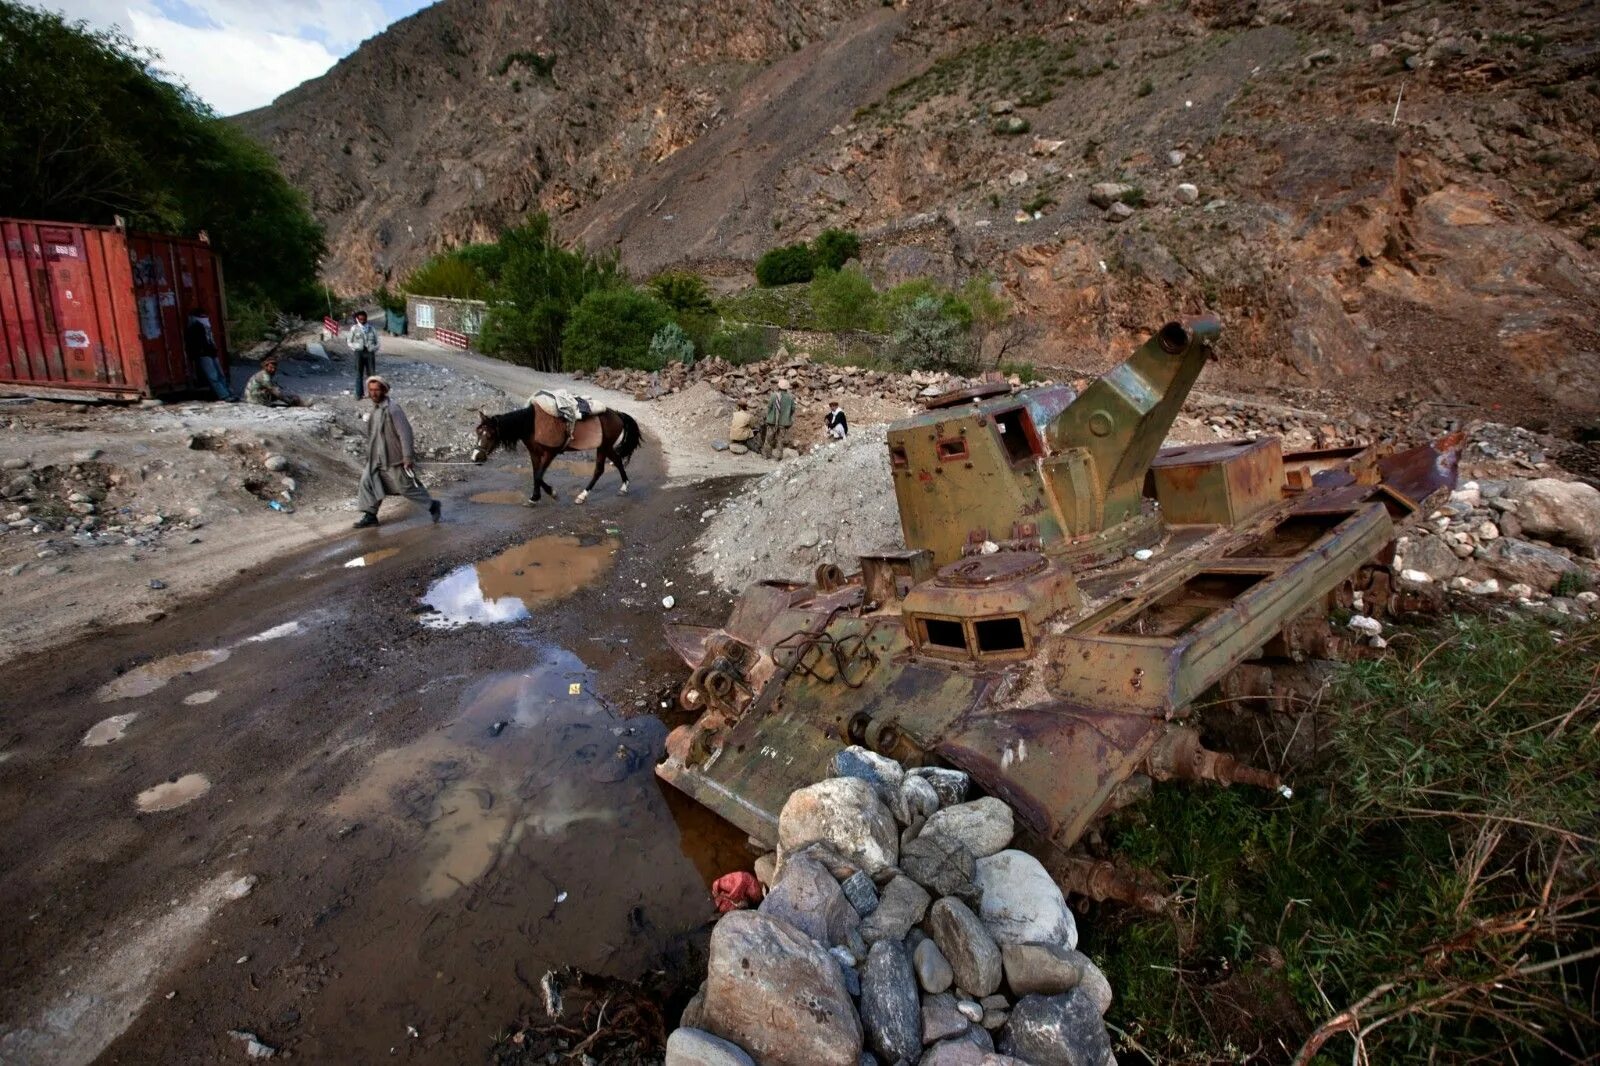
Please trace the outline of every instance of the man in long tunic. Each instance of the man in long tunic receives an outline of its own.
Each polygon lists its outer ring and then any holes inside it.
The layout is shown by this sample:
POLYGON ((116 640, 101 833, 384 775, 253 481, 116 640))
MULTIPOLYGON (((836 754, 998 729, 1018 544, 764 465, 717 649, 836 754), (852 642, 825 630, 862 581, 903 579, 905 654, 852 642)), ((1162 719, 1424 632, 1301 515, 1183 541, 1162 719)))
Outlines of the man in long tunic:
POLYGON ((764 422, 762 448, 763 455, 770 460, 781 459, 793 421, 795 406, 794 396, 789 390, 789 382, 781 378, 777 383, 777 391, 770 396, 764 422))
POLYGON ((367 395, 374 405, 368 420, 368 449, 367 470, 360 483, 358 506, 363 513, 354 528, 366 528, 378 525, 377 512, 382 499, 391 495, 403 496, 420 505, 426 505, 434 523, 440 520, 441 504, 431 497, 416 475, 413 436, 409 422, 401 408, 389 398, 389 385, 383 378, 373 375, 366 380, 367 395))

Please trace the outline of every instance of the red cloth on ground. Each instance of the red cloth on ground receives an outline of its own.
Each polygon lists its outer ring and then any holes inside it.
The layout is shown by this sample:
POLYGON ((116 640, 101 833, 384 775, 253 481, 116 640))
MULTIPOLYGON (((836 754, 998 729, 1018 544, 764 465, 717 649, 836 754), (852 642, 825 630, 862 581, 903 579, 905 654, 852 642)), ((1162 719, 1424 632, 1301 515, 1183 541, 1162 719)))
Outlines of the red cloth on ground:
POLYGON ((748 909, 759 904, 763 895, 762 887, 753 873, 746 871, 735 871, 717 878, 712 884, 712 895, 717 911, 723 913, 739 909, 748 909))

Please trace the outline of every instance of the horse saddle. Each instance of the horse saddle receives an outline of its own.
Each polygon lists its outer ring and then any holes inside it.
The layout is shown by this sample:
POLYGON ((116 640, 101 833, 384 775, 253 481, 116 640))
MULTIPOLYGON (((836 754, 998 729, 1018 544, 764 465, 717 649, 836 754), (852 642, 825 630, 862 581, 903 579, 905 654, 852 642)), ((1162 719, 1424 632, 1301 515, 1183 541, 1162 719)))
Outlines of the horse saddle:
POLYGON ((610 410, 606 404, 588 397, 576 396, 564 390, 540 390, 529 399, 529 403, 549 415, 561 420, 566 430, 561 440, 540 440, 548 447, 563 447, 575 451, 591 450, 599 446, 602 428, 594 416, 610 410))

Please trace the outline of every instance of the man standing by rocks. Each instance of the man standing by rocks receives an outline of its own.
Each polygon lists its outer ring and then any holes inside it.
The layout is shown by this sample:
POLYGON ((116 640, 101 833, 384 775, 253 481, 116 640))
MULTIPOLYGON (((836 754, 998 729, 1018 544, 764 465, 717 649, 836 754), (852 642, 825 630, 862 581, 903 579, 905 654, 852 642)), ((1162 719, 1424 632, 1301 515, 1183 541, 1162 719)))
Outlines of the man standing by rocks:
POLYGON ((218 400, 232 402, 234 398, 221 370, 217 355, 212 328, 208 315, 202 308, 196 307, 190 310, 184 333, 184 346, 186 355, 198 365, 218 400))
POLYGON ((729 432, 730 450, 736 454, 744 454, 749 450, 751 441, 755 434, 755 424, 754 417, 748 409, 748 402, 742 399, 737 402, 737 408, 732 417, 729 432))
POLYGON ((409 422, 401 408, 389 398, 389 385, 383 378, 373 375, 366 381, 367 395, 375 407, 368 417, 368 448, 367 471, 360 484, 358 505, 363 514, 355 524, 357 529, 378 526, 377 511, 383 498, 390 495, 401 495, 418 504, 426 504, 433 521, 438 523, 442 505, 431 497, 416 475, 413 436, 409 422))
POLYGON ((361 398, 365 384, 372 376, 376 375, 376 356, 379 345, 378 335, 374 327, 368 324, 366 312, 357 310, 347 343, 357 362, 355 393, 357 399, 361 398))
POLYGON ((830 401, 829 410, 826 416, 826 427, 829 439, 837 441, 842 440, 848 435, 848 422, 845 414, 837 401, 830 401))
POLYGON ((255 405, 291 407, 306 406, 305 402, 297 396, 281 388, 275 378, 280 363, 276 355, 269 355, 261 360, 261 369, 248 380, 244 393, 244 402, 255 405))
POLYGON ((795 400, 789 389, 789 381, 780 378, 777 382, 777 391, 770 396, 765 416, 762 449, 763 455, 770 460, 780 460, 793 422, 795 400))

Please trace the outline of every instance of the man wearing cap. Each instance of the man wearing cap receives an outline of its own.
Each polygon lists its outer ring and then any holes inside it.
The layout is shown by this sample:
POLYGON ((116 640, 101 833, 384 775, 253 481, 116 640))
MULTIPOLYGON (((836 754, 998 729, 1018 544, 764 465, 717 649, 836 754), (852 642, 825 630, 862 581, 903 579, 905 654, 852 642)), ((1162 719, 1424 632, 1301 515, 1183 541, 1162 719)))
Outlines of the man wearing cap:
POLYGON ((376 356, 379 345, 378 335, 374 327, 368 324, 367 315, 364 311, 357 311, 347 339, 347 344, 357 360, 355 394, 358 400, 363 394, 364 384, 371 377, 376 375, 376 356))
POLYGON ((377 512, 383 498, 390 495, 401 495, 420 505, 425 503, 434 522, 440 520, 441 504, 431 497, 416 475, 412 429, 402 409, 389 398, 389 385, 383 378, 373 375, 366 382, 367 395, 375 407, 368 417, 368 449, 367 470, 360 483, 358 506, 363 514, 354 527, 360 529, 378 525, 377 512))
POLYGON ((754 417, 748 409, 749 403, 742 399, 737 402, 737 408, 732 416, 729 432, 730 449, 737 454, 742 454, 748 451, 756 434, 754 417))
POLYGON ((265 406, 306 406, 302 399, 280 387, 275 378, 279 365, 277 356, 269 354, 262 359, 259 371, 248 380, 243 396, 246 403, 265 406))
POLYGON ((794 416, 795 400, 789 389, 789 381, 780 378, 777 382, 777 391, 770 396, 765 416, 762 446, 762 454, 769 459, 781 459, 794 416))

